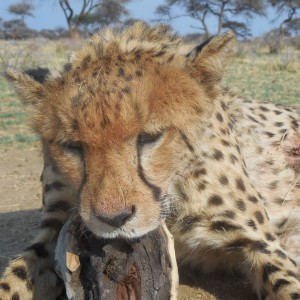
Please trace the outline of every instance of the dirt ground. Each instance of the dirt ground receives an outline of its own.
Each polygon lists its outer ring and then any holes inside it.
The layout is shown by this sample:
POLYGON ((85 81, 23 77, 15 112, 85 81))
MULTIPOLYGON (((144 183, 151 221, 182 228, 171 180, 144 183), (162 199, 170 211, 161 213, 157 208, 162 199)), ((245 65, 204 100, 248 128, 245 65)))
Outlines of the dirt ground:
MULTIPOLYGON (((41 191, 39 179, 42 168, 42 155, 37 147, 18 149, 10 148, 4 149, 0 149, 0 272, 1 274, 10 259, 20 253, 29 243, 36 233, 39 222, 41 203, 41 191)), ((180 277, 179 300, 201 300, 205 299, 210 300, 256 300, 257 298, 251 291, 251 287, 247 281, 236 275, 230 275, 221 273, 209 275, 205 275, 187 270, 181 270, 180 277)))

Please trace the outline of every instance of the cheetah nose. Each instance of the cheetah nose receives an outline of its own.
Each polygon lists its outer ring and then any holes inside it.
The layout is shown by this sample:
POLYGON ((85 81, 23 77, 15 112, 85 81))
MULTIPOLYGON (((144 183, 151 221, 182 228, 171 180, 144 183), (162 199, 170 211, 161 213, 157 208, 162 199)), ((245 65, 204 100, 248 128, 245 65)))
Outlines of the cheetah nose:
POLYGON ((113 214, 109 214, 101 212, 95 212, 95 215, 97 219, 111 226, 116 227, 120 227, 123 225, 134 216, 136 209, 134 205, 132 205, 132 206, 124 208, 124 209, 113 214))

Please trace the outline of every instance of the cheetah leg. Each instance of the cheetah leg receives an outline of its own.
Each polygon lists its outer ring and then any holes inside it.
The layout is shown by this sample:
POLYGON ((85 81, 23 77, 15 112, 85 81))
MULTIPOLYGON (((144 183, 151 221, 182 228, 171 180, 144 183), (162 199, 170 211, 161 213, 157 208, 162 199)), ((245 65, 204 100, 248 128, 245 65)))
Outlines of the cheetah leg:
POLYGON ((11 261, 0 280, 0 300, 28 300, 37 299, 50 300, 55 299, 60 295, 63 289, 63 285, 61 281, 54 272, 54 251, 58 234, 61 228, 68 217, 73 206, 74 198, 70 189, 58 171, 50 164, 46 165, 42 174, 43 190, 43 215, 39 234, 28 248, 17 258, 11 261))
POLYGON ((300 299, 300 291, 299 274, 295 263, 285 252, 281 247, 277 237, 272 233, 268 225, 267 217, 263 210, 255 211, 259 221, 264 222, 263 226, 256 222, 240 215, 238 219, 231 210, 225 210, 225 213, 217 214, 207 219, 207 214, 201 214, 188 215, 181 217, 181 230, 177 223, 171 230, 175 238, 177 256, 180 264, 184 264, 195 265, 195 261, 204 268, 210 270, 214 267, 218 267, 223 264, 225 269, 234 268, 241 270, 249 277, 260 299, 269 300, 285 300, 300 299))

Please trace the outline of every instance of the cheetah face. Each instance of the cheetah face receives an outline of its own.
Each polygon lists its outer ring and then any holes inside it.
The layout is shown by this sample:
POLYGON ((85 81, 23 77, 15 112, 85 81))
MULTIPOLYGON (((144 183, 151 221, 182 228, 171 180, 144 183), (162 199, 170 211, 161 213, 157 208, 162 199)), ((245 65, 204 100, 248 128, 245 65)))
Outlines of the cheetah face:
POLYGON ((108 30, 97 35, 80 51, 76 54, 65 70, 58 76, 47 76, 42 80, 30 74, 8 70, 6 76, 13 84, 25 103, 33 106, 32 127, 40 136, 43 142, 45 155, 51 157, 73 189, 77 199, 77 207, 83 221, 92 232, 100 237, 113 238, 119 236, 130 238, 141 236, 157 227, 161 219, 170 213, 171 200, 174 195, 174 183, 186 167, 188 161, 196 154, 192 141, 196 140, 197 127, 201 129, 201 119, 208 115, 213 106, 213 102, 220 92, 218 85, 226 68, 228 60, 235 52, 235 37, 231 32, 214 38, 193 50, 186 51, 186 45, 163 26, 150 28, 143 24, 139 23, 119 34, 108 30))
POLYGON ((96 146, 92 147, 88 144, 77 142, 55 143, 57 142, 48 143, 47 147, 50 154, 54 159, 55 163, 76 191, 79 213, 85 225, 97 236, 107 238, 121 237, 130 238, 139 237, 156 228, 162 219, 170 214, 174 199, 173 187, 172 183, 186 164, 190 154, 185 147, 181 132, 174 128, 156 128, 156 130, 152 127, 152 131, 142 132, 121 142, 109 142, 105 145, 96 146), (177 148, 181 148, 181 152, 177 153, 177 148))

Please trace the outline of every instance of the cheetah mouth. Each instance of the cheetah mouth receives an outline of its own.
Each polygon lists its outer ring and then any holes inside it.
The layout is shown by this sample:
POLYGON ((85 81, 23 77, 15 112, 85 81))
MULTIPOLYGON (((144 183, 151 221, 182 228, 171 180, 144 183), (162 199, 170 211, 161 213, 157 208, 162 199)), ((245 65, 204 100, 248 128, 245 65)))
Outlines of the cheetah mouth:
POLYGON ((90 232, 99 239, 114 239, 118 238, 131 240, 132 239, 139 238, 156 229, 160 225, 160 220, 154 220, 149 224, 145 225, 143 221, 143 217, 137 214, 129 219, 124 223, 120 226, 116 227, 109 223, 103 221, 98 219, 95 215, 91 214, 87 217, 86 215, 81 215, 80 217, 83 230, 82 231, 86 230, 90 232))

